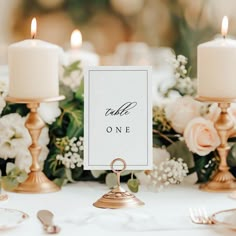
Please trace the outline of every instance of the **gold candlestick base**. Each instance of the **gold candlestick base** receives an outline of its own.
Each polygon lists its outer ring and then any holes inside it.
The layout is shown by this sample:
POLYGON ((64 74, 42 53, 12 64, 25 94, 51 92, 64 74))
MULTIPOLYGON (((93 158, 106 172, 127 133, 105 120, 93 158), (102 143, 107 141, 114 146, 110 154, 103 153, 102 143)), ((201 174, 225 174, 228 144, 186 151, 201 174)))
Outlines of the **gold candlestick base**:
POLYGON ((222 171, 218 170, 216 174, 214 175, 213 179, 208 182, 204 184, 201 184, 199 188, 204 191, 213 192, 231 192, 234 190, 236 190, 236 184, 235 177, 228 171, 222 171))
POLYGON ((207 102, 218 102, 218 107, 222 110, 216 122, 215 123, 215 127, 217 131, 220 138, 221 143, 217 148, 218 153, 220 157, 220 163, 218 169, 212 179, 207 183, 200 185, 200 189, 204 191, 215 192, 231 192, 236 189, 236 180, 234 176, 229 172, 229 167, 227 163, 227 158, 230 147, 227 142, 228 138, 232 136, 235 131, 235 126, 234 122, 231 117, 228 113, 228 108, 230 107, 230 103, 236 101, 235 99, 231 99, 229 98, 225 99, 202 97, 198 97, 197 100, 207 102))
POLYGON ((101 197, 101 198, 94 203, 93 206, 100 208, 106 208, 113 209, 126 208, 135 207, 144 205, 144 203, 137 198, 136 199, 135 195, 121 188, 120 183, 120 175, 126 168, 126 163, 123 159, 119 158, 117 158, 112 161, 111 166, 112 171, 117 174, 117 177, 118 187, 117 187, 101 197), (114 169, 114 165, 116 161, 122 161, 124 166, 123 169, 119 171, 114 169))
POLYGON ((44 193, 55 192, 60 190, 59 186, 54 183, 55 182, 50 181, 42 171, 33 171, 29 173, 28 177, 24 183, 19 184, 17 188, 13 190, 14 192, 21 193, 44 193))
POLYGON ((32 157, 32 163, 28 177, 24 183, 19 184, 19 186, 12 191, 19 193, 46 193, 58 191, 61 189, 57 185, 48 179, 44 173, 40 170, 40 166, 38 162, 38 157, 41 151, 41 147, 38 144, 38 139, 45 124, 39 115, 37 111, 38 107, 41 102, 53 102, 62 100, 66 97, 62 96, 57 96, 59 97, 40 99, 20 99, 11 97, 7 97, 6 100, 7 101, 15 103, 22 103, 26 104, 30 111, 29 115, 25 123, 25 125, 28 130, 32 140, 32 144, 28 147, 32 157))

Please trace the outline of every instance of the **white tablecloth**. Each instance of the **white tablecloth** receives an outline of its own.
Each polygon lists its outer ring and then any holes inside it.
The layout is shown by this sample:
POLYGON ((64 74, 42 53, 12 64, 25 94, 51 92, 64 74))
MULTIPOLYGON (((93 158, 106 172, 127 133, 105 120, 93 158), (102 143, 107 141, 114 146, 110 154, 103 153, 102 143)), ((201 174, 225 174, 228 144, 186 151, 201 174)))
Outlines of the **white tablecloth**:
POLYGON ((221 227, 200 225, 195 225, 190 222, 188 208, 191 207, 206 207, 209 213, 225 209, 236 208, 236 200, 229 198, 227 193, 213 193, 203 192, 199 190, 197 185, 187 184, 168 187, 161 192, 152 192, 146 189, 140 189, 136 196, 145 202, 145 206, 133 209, 121 209, 115 210, 94 208, 91 204, 108 191, 107 186, 94 182, 79 182, 79 183, 66 185, 59 192, 46 194, 23 194, 9 193, 9 199, 6 203, 0 202, 0 207, 17 209, 26 212, 30 217, 27 221, 10 230, 0 231, 0 235, 8 236, 25 235, 29 235, 33 236, 40 235, 45 235, 41 224, 36 216, 37 211, 41 209, 47 209, 52 211, 55 216, 55 223, 61 226, 62 230, 59 234, 60 236, 83 235, 94 235, 98 236, 111 235, 148 235, 161 235, 166 236, 179 235, 183 236, 185 235, 194 236, 235 235, 235 232, 229 230, 221 227))

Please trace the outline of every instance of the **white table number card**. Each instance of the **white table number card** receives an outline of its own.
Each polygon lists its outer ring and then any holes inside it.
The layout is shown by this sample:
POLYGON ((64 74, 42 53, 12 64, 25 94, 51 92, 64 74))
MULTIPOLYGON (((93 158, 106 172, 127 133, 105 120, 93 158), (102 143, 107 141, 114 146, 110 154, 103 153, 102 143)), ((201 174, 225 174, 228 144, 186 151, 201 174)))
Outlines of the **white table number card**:
MULTIPOLYGON (((84 117, 85 121, 84 134, 84 169, 108 170, 112 161, 116 158, 120 158, 124 159, 127 165, 126 170, 143 170, 152 168, 152 110, 151 87, 151 67, 145 66, 99 66, 95 67, 90 67, 85 70, 85 104, 84 117)), ((118 163, 114 166, 118 169, 122 168, 122 164, 118 163)))

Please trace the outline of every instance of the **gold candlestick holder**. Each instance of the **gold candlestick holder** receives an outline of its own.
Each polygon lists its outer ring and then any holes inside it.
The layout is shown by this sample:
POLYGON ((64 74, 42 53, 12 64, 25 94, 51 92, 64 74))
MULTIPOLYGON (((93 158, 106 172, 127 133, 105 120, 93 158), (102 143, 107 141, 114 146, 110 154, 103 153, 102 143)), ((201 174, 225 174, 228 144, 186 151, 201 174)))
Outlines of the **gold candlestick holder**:
POLYGON ((38 108, 41 102, 53 102, 62 100, 66 97, 62 96, 57 97, 37 99, 23 99, 10 97, 6 97, 6 101, 10 102, 15 103, 27 104, 27 106, 30 110, 29 115, 25 123, 25 126, 28 130, 32 140, 32 144, 28 148, 31 154, 32 158, 32 164, 30 168, 30 172, 26 181, 20 184, 14 191, 20 193, 45 193, 58 191, 61 189, 57 185, 48 179, 44 173, 40 170, 40 166, 38 161, 38 157, 41 151, 41 146, 37 143, 42 130, 45 125, 44 121, 42 120, 37 111, 38 108))
POLYGON ((198 97, 196 100, 206 102, 214 102, 218 103, 218 106, 221 110, 220 114, 218 118, 215 123, 215 127, 217 131, 220 138, 220 144, 217 148, 218 153, 220 157, 220 163, 218 169, 212 179, 208 182, 204 184, 200 185, 200 189, 204 191, 217 192, 231 192, 236 189, 236 180, 229 170, 229 167, 227 163, 227 158, 230 148, 228 142, 228 138, 232 136, 235 131, 235 123, 232 119, 228 112, 228 108, 229 108, 231 103, 236 101, 236 99, 222 99, 203 97, 198 97))
POLYGON ((111 169, 117 176, 117 182, 118 186, 104 195, 97 201, 93 204, 95 207, 102 208, 116 209, 123 208, 127 208, 141 206, 145 204, 137 198, 136 199, 135 195, 123 189, 120 185, 120 175, 126 168, 126 162, 121 158, 115 158, 111 163, 111 169), (115 170, 114 166, 116 161, 119 161, 123 163, 123 168, 120 170, 115 170))

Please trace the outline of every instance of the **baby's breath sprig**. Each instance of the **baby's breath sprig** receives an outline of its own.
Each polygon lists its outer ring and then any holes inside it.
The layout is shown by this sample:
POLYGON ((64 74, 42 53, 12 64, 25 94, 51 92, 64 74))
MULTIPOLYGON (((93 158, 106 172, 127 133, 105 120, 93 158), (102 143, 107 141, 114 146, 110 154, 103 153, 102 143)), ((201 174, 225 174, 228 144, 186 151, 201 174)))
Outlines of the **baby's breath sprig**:
POLYGON ((197 86, 196 81, 196 79, 191 79, 189 76, 191 67, 190 67, 187 69, 186 67, 188 63, 188 59, 184 56, 182 55, 178 55, 171 60, 171 62, 173 65, 174 71, 175 81, 174 85, 173 85, 169 88, 167 90, 163 95, 166 97, 168 97, 170 92, 174 90, 175 91, 180 92, 178 93, 182 96, 187 95, 193 96, 196 95, 197 86))
POLYGON ((81 158, 83 155, 84 146, 83 145, 83 137, 79 137, 79 139, 78 139, 75 137, 69 139, 69 137, 64 137, 62 138, 57 138, 56 141, 56 145, 60 151, 60 155, 59 153, 56 157, 57 160, 67 168, 69 168, 73 169, 76 167, 81 167, 83 164, 83 159, 81 158))
POLYGON ((175 159, 177 158, 172 158, 174 159, 168 159, 162 162, 158 165, 157 166, 154 162, 153 169, 154 170, 146 172, 147 175, 150 181, 150 186, 158 190, 158 191, 162 190, 165 186, 167 186, 171 184, 180 184, 183 180, 186 175, 187 177, 188 169, 187 164, 183 162, 182 158, 175 159))

